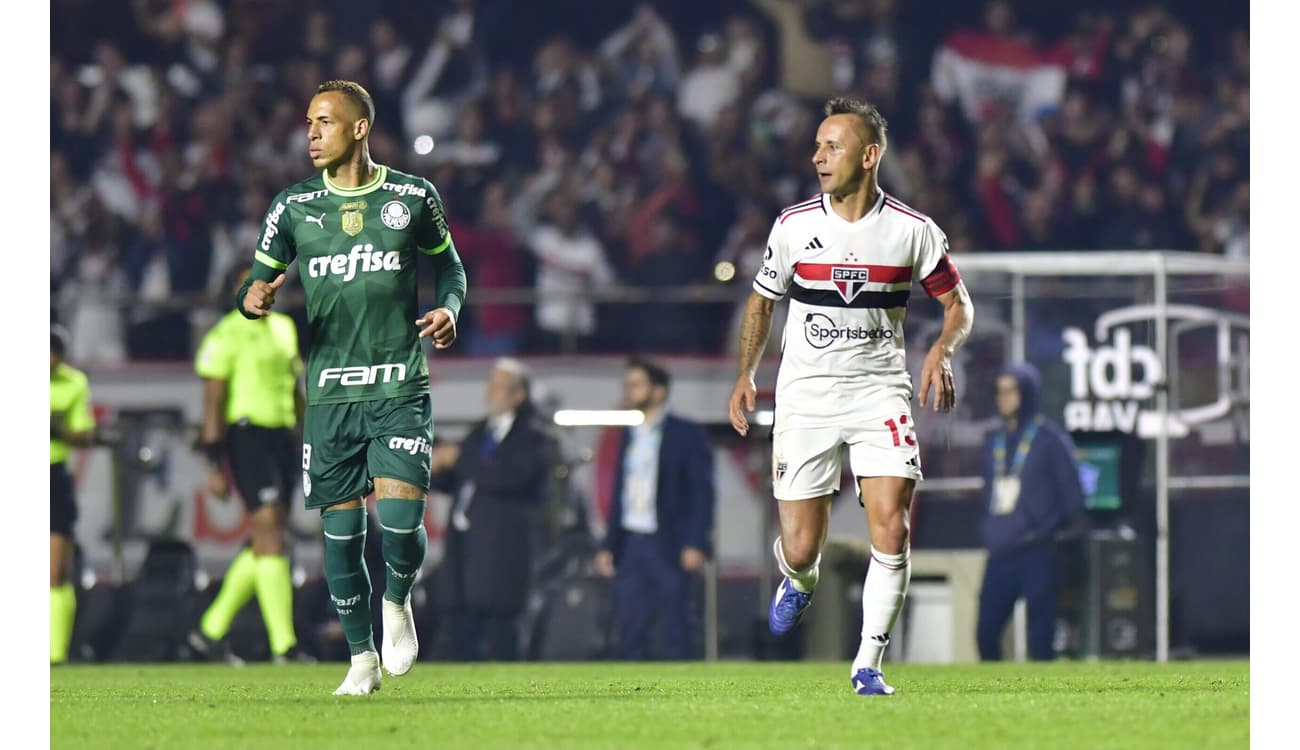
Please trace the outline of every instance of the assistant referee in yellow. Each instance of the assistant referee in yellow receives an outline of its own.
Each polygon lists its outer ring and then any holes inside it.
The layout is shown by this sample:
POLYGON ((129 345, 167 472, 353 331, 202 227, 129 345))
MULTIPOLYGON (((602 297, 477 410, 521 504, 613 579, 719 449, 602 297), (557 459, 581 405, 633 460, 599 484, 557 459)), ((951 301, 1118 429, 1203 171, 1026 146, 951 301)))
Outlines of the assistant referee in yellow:
MULTIPOLYGON (((209 463, 208 492, 225 500, 228 496, 227 469, 250 515, 251 541, 233 560, 218 594, 187 641, 201 657, 238 664, 243 660, 232 651, 226 638, 235 616, 256 593, 274 662, 312 660, 298 648, 293 619, 293 589, 289 561, 285 553, 288 507, 300 470, 299 439, 295 431, 306 404, 300 380, 303 368, 295 324, 289 316, 278 312, 251 321, 232 309, 204 336, 196 356, 196 373, 204 379, 204 415, 199 444, 209 463)), ((228 288, 233 295, 248 275, 247 266, 235 272, 228 288)))
POLYGON ((93 442, 95 423, 90 408, 88 380, 84 373, 68 365, 63 359, 67 347, 66 332, 57 327, 52 327, 50 365, 50 473, 51 502, 50 511, 50 600, 51 626, 50 659, 52 665, 66 662, 72 636, 76 605, 74 588, 71 582, 75 538, 73 530, 77 515, 74 485, 66 464, 74 447, 87 447, 93 442))

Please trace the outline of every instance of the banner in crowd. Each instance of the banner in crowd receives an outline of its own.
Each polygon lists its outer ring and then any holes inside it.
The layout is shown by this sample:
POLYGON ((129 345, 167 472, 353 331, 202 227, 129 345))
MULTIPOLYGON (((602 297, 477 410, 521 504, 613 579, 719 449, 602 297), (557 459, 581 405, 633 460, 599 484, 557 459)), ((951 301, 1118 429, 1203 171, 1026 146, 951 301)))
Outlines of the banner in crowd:
POLYGON ((932 61, 931 82, 938 97, 945 103, 958 102, 968 120, 974 122, 985 120, 997 106, 1010 106, 1023 121, 1033 120, 1056 109, 1064 97, 1068 73, 1061 63, 1049 59, 1034 47, 1013 38, 973 31, 960 31, 951 35, 937 48, 932 61))

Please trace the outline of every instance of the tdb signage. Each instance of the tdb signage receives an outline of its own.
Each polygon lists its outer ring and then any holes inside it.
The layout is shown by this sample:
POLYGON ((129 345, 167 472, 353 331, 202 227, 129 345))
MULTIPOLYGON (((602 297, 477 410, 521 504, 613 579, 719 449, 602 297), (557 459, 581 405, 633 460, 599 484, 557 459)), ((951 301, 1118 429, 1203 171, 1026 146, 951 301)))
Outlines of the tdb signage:
MULTIPOLYGON (((1157 320, 1157 306, 1142 305, 1110 311, 1098 317, 1094 327, 1094 346, 1083 329, 1071 327, 1061 332, 1065 347, 1062 360, 1070 366, 1071 401, 1065 407, 1063 419, 1067 431, 1121 431, 1152 439, 1162 433, 1161 417, 1152 402, 1159 388, 1166 384, 1169 369, 1153 347, 1134 343, 1132 327, 1140 326, 1147 331, 1157 320)), ((1185 437, 1191 425, 1215 420, 1229 413, 1235 395, 1246 395, 1249 324, 1247 315, 1185 305, 1165 306, 1170 354, 1176 353, 1179 336, 1193 330, 1213 329, 1218 370, 1216 399, 1194 407, 1177 403, 1171 398, 1164 431, 1169 437, 1185 437), (1237 388, 1233 386, 1234 366, 1239 374, 1237 388)))

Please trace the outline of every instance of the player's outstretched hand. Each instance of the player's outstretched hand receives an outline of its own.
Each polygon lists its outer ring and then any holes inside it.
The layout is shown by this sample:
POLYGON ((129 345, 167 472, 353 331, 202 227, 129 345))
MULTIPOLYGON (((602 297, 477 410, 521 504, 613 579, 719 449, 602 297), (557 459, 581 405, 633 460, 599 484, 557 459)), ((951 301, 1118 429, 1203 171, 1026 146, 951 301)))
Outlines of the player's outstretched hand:
POLYGON ((742 376, 737 381, 729 400, 728 406, 730 421, 734 429, 742 436, 746 436, 750 428, 745 413, 754 411, 756 407, 756 386, 752 378, 742 376))
POLYGON ((949 411, 955 405, 955 384, 950 357, 942 349, 935 347, 930 350, 924 361, 919 392, 920 405, 923 409, 927 403, 928 395, 932 387, 935 392, 932 401, 934 411, 949 411))
POLYGON ((439 308, 426 313, 414 322, 420 327, 419 338, 433 337, 435 349, 444 349, 450 347, 456 339, 456 328, 454 318, 448 308, 439 308))
POLYGON ((275 301, 276 292, 285 282, 286 275, 282 273, 269 283, 259 280, 254 280, 251 284, 243 302, 245 311, 263 318, 270 313, 275 301))

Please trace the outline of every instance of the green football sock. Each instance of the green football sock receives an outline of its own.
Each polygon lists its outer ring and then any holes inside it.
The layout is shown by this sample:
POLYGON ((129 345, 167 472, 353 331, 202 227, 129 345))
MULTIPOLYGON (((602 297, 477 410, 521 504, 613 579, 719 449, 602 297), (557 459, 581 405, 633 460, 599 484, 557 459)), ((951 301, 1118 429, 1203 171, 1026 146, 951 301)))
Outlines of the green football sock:
POLYGON ((378 499, 377 506, 382 532, 383 555, 386 565, 386 585, 385 598, 399 604, 404 603, 424 559, 427 549, 427 535, 423 522, 426 501, 422 499, 416 500, 388 498, 378 499))
POLYGON ((351 651, 353 655, 375 650, 372 628, 370 599, 372 591, 369 575, 364 558, 367 518, 365 508, 342 510, 326 510, 322 515, 325 538, 324 567, 329 591, 351 651))
POLYGON ((75 618, 76 602, 74 588, 69 582, 57 587, 50 587, 50 616, 51 626, 50 659, 52 664, 67 662, 75 618))
POLYGON ((256 571, 255 559, 251 549, 246 547, 235 557, 227 571, 220 590, 200 621, 200 629, 204 636, 215 641, 224 638, 228 632, 234 619, 238 613, 253 597, 255 587, 256 571))
POLYGON ((281 656, 297 643, 293 619, 293 589, 289 561, 284 555, 263 555, 256 557, 256 593, 263 620, 265 624, 272 654, 281 656))

